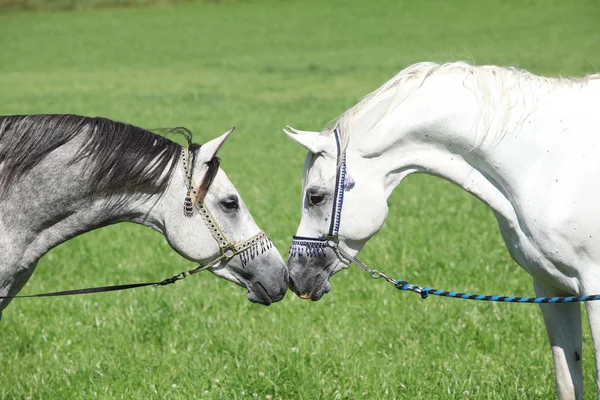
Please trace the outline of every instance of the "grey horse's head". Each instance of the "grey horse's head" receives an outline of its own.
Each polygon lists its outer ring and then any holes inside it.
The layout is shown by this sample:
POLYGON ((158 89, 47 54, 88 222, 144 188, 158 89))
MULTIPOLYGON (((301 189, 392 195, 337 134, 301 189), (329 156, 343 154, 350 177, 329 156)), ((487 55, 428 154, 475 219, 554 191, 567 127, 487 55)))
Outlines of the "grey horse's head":
POLYGON ((267 305, 282 299, 286 293, 288 282, 288 274, 285 264, 277 250, 267 237, 257 237, 261 232, 239 194, 215 159, 217 151, 225 141, 231 132, 229 131, 221 136, 199 147, 192 147, 189 153, 189 171, 194 182, 203 182, 198 186, 194 186, 197 192, 191 194, 192 202, 196 204, 192 215, 187 217, 183 214, 184 200, 188 190, 185 179, 185 171, 181 174, 174 174, 161 202, 161 209, 164 216, 164 233, 171 246, 180 254, 186 258, 205 265, 222 255, 228 246, 237 247, 247 245, 247 250, 230 258, 225 258, 208 269, 215 274, 247 289, 249 301, 267 305), (219 238, 214 236, 216 231, 229 244, 219 243, 219 238), (208 218, 202 215, 202 212, 210 214, 208 218), (247 243, 254 238, 254 243, 247 243), (202 204, 201 210, 196 206, 202 204))

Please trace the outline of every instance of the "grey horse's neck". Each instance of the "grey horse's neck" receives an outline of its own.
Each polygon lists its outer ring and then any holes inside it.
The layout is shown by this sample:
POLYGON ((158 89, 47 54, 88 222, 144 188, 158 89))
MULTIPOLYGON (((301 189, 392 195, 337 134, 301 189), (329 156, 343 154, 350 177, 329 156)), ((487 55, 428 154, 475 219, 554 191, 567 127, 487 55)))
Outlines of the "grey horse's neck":
MULTIPOLYGON (((18 185, 12 186, 0 199, 0 295, 11 296, 18 292, 32 274, 39 259, 52 248, 78 235, 100 227, 120 222, 134 222, 150 227, 162 233, 161 211, 160 204, 165 192, 161 192, 152 187, 144 188, 113 190, 109 193, 91 193, 86 182, 85 163, 71 164, 72 155, 78 145, 75 141, 49 154, 27 174, 19 179, 18 185)), ((10 301, 0 301, 0 312, 10 301)), ((168 168, 165 172, 173 175, 173 169, 168 168)))

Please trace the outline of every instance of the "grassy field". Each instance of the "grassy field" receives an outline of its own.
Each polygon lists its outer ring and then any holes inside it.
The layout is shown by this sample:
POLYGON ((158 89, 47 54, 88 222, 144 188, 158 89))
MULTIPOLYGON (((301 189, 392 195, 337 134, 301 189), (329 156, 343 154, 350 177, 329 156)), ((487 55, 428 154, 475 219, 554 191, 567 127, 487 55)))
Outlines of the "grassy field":
MULTIPOLYGON (((259 223, 285 256, 299 219, 299 198, 304 151, 280 133, 285 124, 316 131, 412 62, 460 60, 518 66, 546 75, 580 75, 599 70, 600 6, 596 0, 556 1, 353 1, 265 1, 188 4, 167 7, 0 14, 0 114, 41 113, 73 113, 104 116, 150 128, 184 125, 192 130, 198 143, 207 141, 234 125, 239 127, 221 152, 222 165, 259 223)), ((539 309, 532 305, 483 304, 402 293, 354 268, 334 276, 332 292, 314 304, 291 296, 268 308, 248 303, 243 289, 205 273, 169 287, 72 298, 14 301, 5 311, 0 327, 0 399, 121 399, 395 399, 547 399, 555 396, 551 357, 539 309)), ((361 258, 395 276, 422 285, 489 294, 532 295, 530 278, 508 256, 491 212, 475 199, 448 183, 428 176, 413 176, 400 186, 390 199, 390 215, 384 228, 366 247, 361 258)), ((56 248, 42 259, 23 293, 161 279, 192 266, 173 252, 161 236, 143 227, 123 224, 91 232, 56 248)), ((585 329, 584 364, 587 396, 592 397, 594 371, 589 334, 585 329)))

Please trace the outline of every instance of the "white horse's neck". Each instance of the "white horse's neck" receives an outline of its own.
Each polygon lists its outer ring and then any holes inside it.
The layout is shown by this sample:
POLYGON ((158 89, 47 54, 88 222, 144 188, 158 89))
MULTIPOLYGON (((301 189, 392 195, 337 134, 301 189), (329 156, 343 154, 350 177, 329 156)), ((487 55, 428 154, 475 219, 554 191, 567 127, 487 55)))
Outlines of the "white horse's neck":
POLYGON ((486 81, 482 83, 483 78, 456 72, 435 74, 420 82, 420 86, 398 104, 397 97, 392 94, 381 96, 377 103, 357 112, 349 130, 348 156, 383 182, 386 196, 409 174, 419 172, 439 176, 460 186, 480 199, 492 209, 501 223, 516 224, 517 217, 513 205, 525 202, 532 192, 546 190, 563 175, 560 165, 576 165, 582 158, 595 159, 600 143, 600 121, 596 109, 600 95, 600 81, 596 79, 573 81, 547 80, 537 77, 500 76, 489 71, 483 71, 486 81))
POLYGON ((372 174, 379 175, 385 186, 385 193, 388 197, 396 186, 408 175, 416 172, 425 173, 441 177, 460 186, 480 199, 498 214, 509 220, 515 217, 505 190, 506 179, 494 167, 495 160, 493 153, 503 146, 496 143, 498 136, 496 131, 499 125, 509 121, 488 121, 483 124, 480 113, 479 100, 474 91, 465 84, 464 75, 454 74, 444 74, 428 78, 421 87, 396 106, 391 106, 391 95, 358 116, 353 127, 348 150, 349 154, 358 154, 361 162, 372 174))

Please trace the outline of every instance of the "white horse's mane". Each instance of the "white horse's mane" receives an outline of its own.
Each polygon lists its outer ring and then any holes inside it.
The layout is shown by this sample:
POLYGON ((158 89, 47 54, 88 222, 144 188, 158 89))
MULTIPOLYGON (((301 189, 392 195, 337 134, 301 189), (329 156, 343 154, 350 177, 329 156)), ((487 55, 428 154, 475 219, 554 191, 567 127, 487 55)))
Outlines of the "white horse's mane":
MULTIPOLYGON (((420 62, 412 65, 404 69, 376 90, 366 96, 354 106, 345 112, 324 130, 322 134, 329 135, 335 127, 340 129, 343 147, 345 150, 349 139, 348 132, 355 118, 360 112, 369 108, 389 96, 389 91, 394 91, 391 104, 398 105, 420 87, 431 76, 447 73, 463 74, 465 78, 473 81, 476 93, 482 105, 480 116, 487 132, 493 122, 500 123, 499 135, 503 136, 510 117, 510 91, 517 90, 534 94, 541 89, 548 90, 563 86, 584 85, 590 80, 600 79, 600 73, 591 74, 584 77, 567 78, 538 76, 525 70, 513 67, 504 67, 491 65, 479 66, 471 65, 465 62, 454 62, 442 64, 430 62, 420 62), (493 121, 496 115, 502 116, 502 121, 493 121)), ((390 106, 380 117, 381 118, 388 112, 392 110, 394 106, 390 106)))

